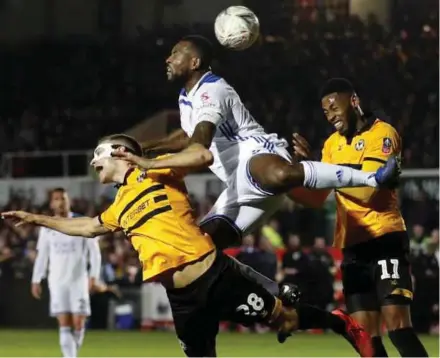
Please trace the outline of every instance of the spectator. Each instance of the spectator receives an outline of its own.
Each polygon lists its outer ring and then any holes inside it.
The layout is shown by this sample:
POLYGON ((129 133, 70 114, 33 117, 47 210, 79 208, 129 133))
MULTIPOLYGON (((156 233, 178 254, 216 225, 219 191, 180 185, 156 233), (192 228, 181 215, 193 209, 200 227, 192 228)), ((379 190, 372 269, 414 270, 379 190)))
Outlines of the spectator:
POLYGON ((289 234, 287 245, 287 249, 282 259, 282 270, 284 278, 283 277, 283 282, 298 285, 304 297, 307 301, 308 293, 308 272, 310 268, 310 261, 308 257, 302 249, 301 244, 301 238, 295 234, 289 234))
POLYGON ((412 229, 412 234, 410 243, 410 247, 413 255, 416 256, 422 253, 426 253, 427 251, 427 246, 430 240, 430 238, 425 235, 425 228, 421 225, 419 224, 415 224, 412 229))
POLYGON ((264 225, 262 229, 262 233, 264 236, 270 243, 274 248, 284 248, 284 245, 282 237, 279 232, 280 228, 280 224, 279 223, 276 219, 272 218, 267 225, 264 225))
POLYGON ((313 283, 311 286, 311 291, 310 296, 312 300, 310 303, 323 309, 326 309, 333 301, 334 291, 333 286, 334 280, 334 276, 336 272, 336 268, 332 257, 327 250, 325 238, 321 237, 315 237, 314 245, 309 254, 310 264, 312 269, 311 272, 314 278, 313 283))
POLYGON ((416 256, 412 256, 411 265, 412 271, 414 278, 414 302, 412 306, 412 316, 415 329, 419 332, 428 333, 434 320, 436 319, 438 324, 439 280, 439 264, 435 253, 436 245, 427 245, 426 251, 419 251, 416 256))

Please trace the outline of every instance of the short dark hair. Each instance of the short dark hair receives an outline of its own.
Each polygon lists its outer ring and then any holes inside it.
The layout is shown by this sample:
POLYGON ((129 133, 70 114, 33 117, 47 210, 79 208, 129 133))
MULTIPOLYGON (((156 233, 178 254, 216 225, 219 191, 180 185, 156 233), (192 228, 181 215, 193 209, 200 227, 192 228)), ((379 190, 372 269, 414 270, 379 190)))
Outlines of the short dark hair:
POLYGON ((320 97, 321 99, 326 96, 332 93, 350 93, 350 94, 355 92, 354 86, 352 84, 348 79, 342 78, 332 78, 325 83, 321 89, 320 93, 320 97))
POLYGON ((120 142, 117 144, 115 144, 115 150, 119 145, 123 145, 129 151, 130 151, 136 155, 141 156, 142 156, 143 152, 142 148, 139 142, 134 138, 128 135, 121 133, 117 133, 119 134, 114 134, 101 138, 98 142, 98 144, 105 142, 120 142))
POLYGON ((49 199, 52 200, 53 194, 56 193, 61 193, 63 194, 67 192, 65 188, 61 187, 57 187, 52 189, 49 191, 49 199))
POLYGON ((209 68, 213 59, 213 45, 208 39, 203 36, 199 35, 189 35, 182 38, 181 41, 189 42, 194 47, 198 54, 201 62, 200 69, 204 70, 209 68))

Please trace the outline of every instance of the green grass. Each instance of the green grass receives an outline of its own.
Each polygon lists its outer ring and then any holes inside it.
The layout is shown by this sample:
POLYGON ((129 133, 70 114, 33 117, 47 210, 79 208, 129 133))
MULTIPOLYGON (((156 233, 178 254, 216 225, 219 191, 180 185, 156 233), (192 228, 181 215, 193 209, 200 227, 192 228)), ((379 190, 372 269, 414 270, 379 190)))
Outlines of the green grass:
MULTIPOLYGON (((309 334, 297 334, 283 345, 277 344, 275 334, 227 333, 221 333, 218 338, 218 356, 225 356, 301 356, 344 357, 355 356, 354 350, 342 338, 332 334, 315 335, 309 334)), ((110 331, 88 331, 84 343, 79 356, 109 357, 124 356, 134 357, 147 356, 184 356, 173 333, 163 332, 132 332, 110 331)), ((31 356, 50 357, 60 356, 58 341, 58 332, 49 330, 30 331, 16 330, 0 330, 0 356, 5 357, 31 356)), ((439 357, 438 337, 432 336, 420 336, 431 357, 439 357)), ((390 356, 397 356, 397 352, 387 338, 385 343, 390 356)))

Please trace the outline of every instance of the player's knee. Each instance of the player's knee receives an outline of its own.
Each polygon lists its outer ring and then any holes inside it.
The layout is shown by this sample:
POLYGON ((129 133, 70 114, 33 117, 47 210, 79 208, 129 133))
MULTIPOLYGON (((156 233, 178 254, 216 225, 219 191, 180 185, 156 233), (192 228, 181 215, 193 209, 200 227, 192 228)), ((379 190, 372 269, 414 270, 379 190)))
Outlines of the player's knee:
POLYGON ((84 322, 81 320, 75 320, 73 323, 73 329, 76 331, 81 331, 84 327, 84 322))
POLYGON ((224 219, 217 218, 201 223, 200 226, 201 230, 209 235, 212 239, 217 248, 221 250, 232 246, 236 246, 241 244, 241 232, 237 227, 233 227, 232 223, 227 223, 224 219))
POLYGON ((349 315, 353 318, 372 336, 381 336, 380 325, 380 313, 373 311, 359 311, 349 315))
POLYGON ((73 323, 72 318, 70 314, 62 314, 57 316, 58 324, 60 328, 63 327, 72 327, 73 325, 73 323))
POLYGON ((388 331, 393 331, 413 326, 412 325, 411 322, 409 306, 405 305, 391 305, 387 306, 382 306, 382 313, 384 320, 386 326, 388 331))
POLYGON ((287 165, 280 166, 270 171, 267 176, 266 185, 274 191, 276 192, 278 190, 283 191, 301 182, 301 173, 297 170, 295 166, 287 165))

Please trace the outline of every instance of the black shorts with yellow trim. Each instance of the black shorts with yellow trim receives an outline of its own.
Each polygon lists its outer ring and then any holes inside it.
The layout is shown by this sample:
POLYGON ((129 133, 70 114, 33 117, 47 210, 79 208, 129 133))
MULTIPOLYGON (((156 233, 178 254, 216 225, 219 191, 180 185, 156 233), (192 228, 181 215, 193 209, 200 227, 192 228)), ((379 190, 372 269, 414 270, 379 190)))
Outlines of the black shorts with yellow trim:
POLYGON ((351 246, 343 249, 343 260, 341 265, 343 289, 348 313, 360 311, 380 311, 381 306, 394 305, 408 305, 412 302, 413 291, 409 260, 409 239, 406 231, 389 233, 362 243, 351 246))
POLYGON ((219 250, 212 266, 199 278, 184 288, 172 289, 166 289, 173 316, 177 336, 184 351, 187 356, 206 357, 216 356, 215 347, 216 337, 219 330, 219 321, 230 321, 245 325, 251 325, 255 323, 266 323, 270 318, 272 312, 277 304, 276 298, 250 277, 237 262, 219 250))

